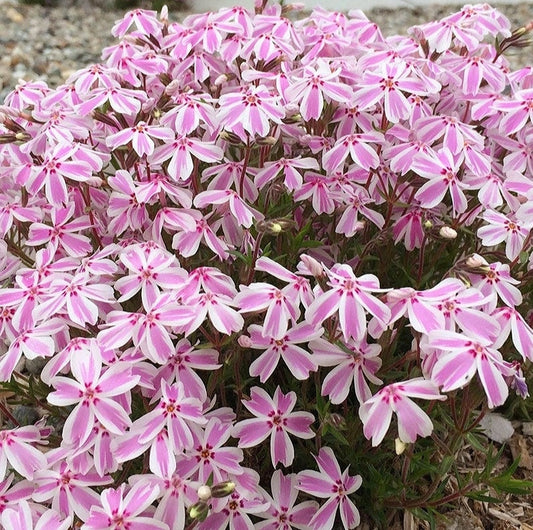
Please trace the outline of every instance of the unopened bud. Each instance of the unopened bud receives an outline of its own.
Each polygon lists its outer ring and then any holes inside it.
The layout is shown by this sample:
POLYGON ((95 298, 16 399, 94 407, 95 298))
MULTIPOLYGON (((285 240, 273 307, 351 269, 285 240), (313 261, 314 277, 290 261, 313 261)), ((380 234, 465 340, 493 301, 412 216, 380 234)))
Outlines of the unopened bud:
POLYGON ((285 16, 291 12, 296 11, 300 11, 304 9, 306 5, 302 2, 295 2, 283 6, 282 9, 282 16, 285 16))
POLYGON ((478 254, 472 254, 472 255, 468 257, 465 263, 468 268, 472 268, 472 269, 481 267, 488 266, 488 262, 481 256, 478 254))
POLYGON ((397 455, 401 455, 405 450, 407 446, 407 444, 399 439, 400 438, 396 438, 395 441, 395 451, 397 455))
POLYGON ((324 275, 324 269, 323 265, 319 263, 316 259, 306 254, 301 254, 300 259, 303 264, 312 275, 316 278, 320 277, 324 275))
POLYGON ((339 430, 345 430, 346 428, 346 422, 345 418, 341 415, 337 413, 332 413, 327 416, 326 422, 336 429, 339 430))
POLYGON ((275 145, 278 141, 275 137, 271 136, 266 137, 257 138, 255 142, 259 145, 275 145))
POLYGON ((291 229, 296 227, 296 223, 290 219, 282 218, 267 220, 261 220, 256 223, 256 227, 259 232, 261 232, 276 236, 291 229))
POLYGON ((198 488, 197 493, 198 497, 201 501, 205 501, 209 500, 212 496, 212 492, 210 487, 206 485, 203 485, 198 488))
POLYGON ((253 344, 253 342, 250 337, 245 335, 242 335, 238 337, 237 341, 240 346, 244 348, 251 348, 253 344))
POLYGON ((243 142, 241 138, 237 135, 229 131, 225 130, 223 130, 219 135, 219 137, 223 140, 228 142, 234 145, 243 145, 243 142))
POLYGON ((212 497, 216 498, 220 498, 225 497, 232 494, 236 488, 236 484, 231 481, 225 481, 214 485, 211 489, 211 493, 212 497))
POLYGON ((189 516, 194 520, 200 521, 204 521, 207 517, 209 510, 209 508, 206 502, 202 500, 200 500, 189 508, 189 516))
POLYGON ((453 239, 457 238, 457 231, 452 228, 448 226, 442 226, 439 231, 439 234, 442 238, 447 239, 453 239))
POLYGON ((225 83, 227 83, 229 78, 228 77, 226 74, 220 74, 215 80, 213 84, 215 85, 213 86, 219 86, 225 83))

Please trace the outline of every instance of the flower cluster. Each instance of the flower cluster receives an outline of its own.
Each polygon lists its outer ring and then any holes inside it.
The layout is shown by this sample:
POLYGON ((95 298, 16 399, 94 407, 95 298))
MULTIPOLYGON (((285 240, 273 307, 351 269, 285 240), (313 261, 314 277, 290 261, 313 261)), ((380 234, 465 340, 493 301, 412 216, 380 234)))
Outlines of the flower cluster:
POLYGON ((328 437, 326 426, 340 418, 368 450, 388 438, 411 444, 435 429, 431 413, 474 385, 482 397, 466 406, 483 410, 503 405, 512 389, 524 398, 528 393, 521 366, 533 360, 533 330, 531 328, 533 226, 533 69, 511 70, 501 50, 519 39, 507 20, 486 3, 411 29, 410 35, 387 37, 358 10, 348 15, 316 9, 306 18, 290 19, 291 8, 259 2, 255 14, 239 6, 170 22, 166 11, 131 11, 112 29, 119 42, 103 51, 102 62, 73 73, 65 84, 53 90, 41 82, 20 82, 0 108, 0 382, 19 385, 23 395, 45 388, 40 403, 50 411, 37 425, 15 425, 0 432, 1 511, 4 528, 66 528, 77 520, 82 528, 333 528, 338 513, 344 528, 355 528, 361 519, 351 495, 365 485, 365 475, 350 475, 340 468, 357 462, 336 451, 337 437, 328 437), (27 364, 38 359, 44 366, 37 376, 28 375, 27 364))

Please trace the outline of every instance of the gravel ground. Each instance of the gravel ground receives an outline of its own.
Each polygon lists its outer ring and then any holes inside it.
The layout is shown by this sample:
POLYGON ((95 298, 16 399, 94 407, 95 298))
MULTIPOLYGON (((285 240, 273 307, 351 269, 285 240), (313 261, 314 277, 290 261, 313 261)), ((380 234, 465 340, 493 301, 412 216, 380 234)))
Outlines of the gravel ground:
MULTIPOLYGON (((19 79, 41 79, 56 87, 73 71, 86 65, 99 61, 102 48, 115 42, 110 32, 114 22, 122 16, 123 12, 94 6, 112 3, 105 0, 72 0, 62 3, 68 7, 52 8, 18 3, 17 0, 0 0, 0 102, 15 85, 19 79)), ((395 9, 375 9, 366 12, 367 16, 378 24, 386 35, 402 33, 410 26, 439 18, 456 11, 458 7, 431 6, 395 9)), ((520 4, 498 6, 511 20, 514 27, 522 26, 533 19, 533 2, 520 4)), ((519 51, 512 59, 513 68, 532 63, 531 47, 519 51)), ((190 13, 190 11, 170 13, 174 19, 179 19, 190 13)), ((217 2, 213 0, 214 10, 217 2)))

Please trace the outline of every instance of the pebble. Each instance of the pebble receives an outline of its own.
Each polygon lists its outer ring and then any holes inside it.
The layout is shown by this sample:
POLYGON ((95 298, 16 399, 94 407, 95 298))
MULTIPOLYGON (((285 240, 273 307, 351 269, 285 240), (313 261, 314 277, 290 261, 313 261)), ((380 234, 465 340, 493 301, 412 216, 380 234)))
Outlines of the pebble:
MULTIPOLYGON (((103 48, 116 42, 110 31, 116 21, 123 17, 124 11, 109 9, 110 1, 98 0, 57 0, 54 7, 20 3, 16 0, 0 0, 0 12, 2 16, 2 31, 0 35, 0 103, 21 79, 46 81, 51 87, 59 86, 73 71, 99 61, 103 48)), ((377 23, 385 35, 404 34, 410 26, 438 19, 458 10, 456 6, 444 6, 434 5, 407 7, 399 9, 374 9, 364 13, 373 21, 377 23)), ((511 21, 514 28, 523 26, 533 19, 533 3, 526 2, 522 4, 496 5, 511 21)), ((514 68, 530 64, 532 47, 515 51, 510 58, 514 68)), ((179 20, 193 12, 170 10, 171 19, 179 20)), ((212 0, 213 10, 217 9, 217 0, 212 0)), ((192 0, 189 5, 195 6, 192 0)))

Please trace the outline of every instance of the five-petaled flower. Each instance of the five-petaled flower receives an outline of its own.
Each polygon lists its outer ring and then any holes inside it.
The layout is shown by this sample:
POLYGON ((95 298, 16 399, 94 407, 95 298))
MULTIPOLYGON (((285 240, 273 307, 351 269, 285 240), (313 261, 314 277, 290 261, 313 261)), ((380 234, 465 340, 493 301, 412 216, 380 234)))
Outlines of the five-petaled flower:
POLYGON ((289 434, 306 439, 312 438, 316 434, 309 428, 316 418, 309 412, 292 412, 297 400, 296 392, 282 393, 278 385, 272 399, 261 387, 252 387, 250 391, 251 400, 243 400, 244 406, 256 417, 238 422, 234 427, 232 435, 239 438, 239 447, 243 448, 256 446, 270 436, 270 447, 272 463, 275 468, 279 461, 286 467, 292 464, 294 457, 294 447, 290 439, 289 434))
POLYGON ((336 514, 339 507, 343 527, 347 530, 357 527, 360 522, 360 515, 358 510, 349 496, 359 489, 362 483, 361 475, 349 476, 347 467, 342 473, 332 448, 322 447, 315 458, 320 472, 309 470, 303 471, 298 474, 298 489, 316 497, 328 499, 312 517, 308 525, 314 530, 331 530, 334 526, 336 514))

